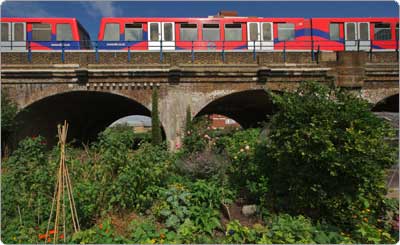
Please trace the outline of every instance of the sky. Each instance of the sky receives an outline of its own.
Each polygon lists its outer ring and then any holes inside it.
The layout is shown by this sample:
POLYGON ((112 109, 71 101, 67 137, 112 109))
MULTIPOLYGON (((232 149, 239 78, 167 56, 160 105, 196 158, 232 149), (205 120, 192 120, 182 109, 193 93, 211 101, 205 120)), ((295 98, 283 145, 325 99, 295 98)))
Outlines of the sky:
POLYGON ((237 10, 240 16, 283 17, 395 17, 399 17, 399 5, 393 1, 284 1, 197 1, 193 2, 187 1, 87 1, 19 1, 5 0, 1 6, 1 17, 76 17, 79 21, 89 33, 92 40, 97 40, 99 24, 102 17, 206 17, 210 15, 214 15, 221 10, 237 10))

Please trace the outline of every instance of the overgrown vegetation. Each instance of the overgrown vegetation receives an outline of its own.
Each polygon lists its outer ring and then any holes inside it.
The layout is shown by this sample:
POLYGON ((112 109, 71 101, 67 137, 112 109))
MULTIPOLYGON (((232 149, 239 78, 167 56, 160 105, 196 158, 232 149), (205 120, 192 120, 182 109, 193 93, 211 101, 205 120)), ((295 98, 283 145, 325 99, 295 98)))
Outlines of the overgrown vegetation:
POLYGON ((11 100, 7 90, 2 89, 1 92, 1 136, 2 154, 4 154, 4 151, 9 142, 10 136, 15 132, 17 125, 16 116, 18 112, 18 108, 15 102, 11 100))
MULTIPOLYGON (((126 126, 109 128, 100 134, 97 141, 83 149, 67 147, 67 161, 74 189, 74 194, 82 231, 72 235, 67 228, 67 243, 287 243, 393 243, 398 240, 398 200, 385 198, 384 170, 396 162, 395 150, 383 140, 392 133, 386 124, 374 116, 365 102, 346 93, 314 83, 305 83, 295 92, 272 96, 278 111, 263 129, 214 129, 204 117, 187 123, 183 148, 177 153, 168 152, 163 144, 150 145, 150 136, 139 135, 126 126), (248 218, 235 211, 235 207, 241 208, 245 204, 257 204, 257 212, 248 218)), ((2 165, 2 241, 6 243, 38 243, 51 242, 45 233, 53 195, 56 169, 59 153, 57 148, 49 151, 42 137, 24 139, 10 157, 2 165)))

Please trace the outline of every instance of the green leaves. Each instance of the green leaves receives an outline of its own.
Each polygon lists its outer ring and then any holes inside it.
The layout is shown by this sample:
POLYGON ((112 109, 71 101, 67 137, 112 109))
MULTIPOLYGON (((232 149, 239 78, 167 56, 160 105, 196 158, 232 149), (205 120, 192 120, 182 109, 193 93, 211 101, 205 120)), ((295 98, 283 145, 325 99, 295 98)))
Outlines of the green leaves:
POLYGON ((17 125, 16 116, 18 112, 18 108, 16 102, 12 101, 7 91, 2 89, 1 94, 1 124, 2 144, 3 142, 4 144, 5 140, 4 138, 9 136, 9 134, 15 131, 17 125))
POLYGON ((273 207, 279 210, 295 214, 305 214, 318 219, 325 219, 344 228, 349 228, 353 227, 348 217, 352 215, 350 208, 355 203, 362 205, 366 199, 370 206, 376 208, 385 192, 380 188, 384 183, 383 169, 394 164, 396 159, 391 158, 394 148, 389 146, 385 139, 390 131, 384 122, 371 113, 367 102, 343 91, 335 90, 314 82, 304 82, 295 93, 276 94, 272 96, 278 111, 272 118, 270 125, 270 132, 257 157, 260 166, 265 166, 264 172, 270 186, 268 198, 276 201, 272 203, 273 207), (363 195, 366 193, 375 193, 372 195, 363 195), (343 211, 337 212, 339 206, 343 211), (365 199, 359 199, 362 195, 365 199))

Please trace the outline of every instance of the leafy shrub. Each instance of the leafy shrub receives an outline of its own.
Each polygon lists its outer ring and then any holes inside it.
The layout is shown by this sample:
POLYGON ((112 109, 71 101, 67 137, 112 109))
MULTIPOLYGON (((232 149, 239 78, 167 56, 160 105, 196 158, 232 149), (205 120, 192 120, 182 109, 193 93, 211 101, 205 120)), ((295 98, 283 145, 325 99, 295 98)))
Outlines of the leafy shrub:
POLYGON ((31 138, 27 138, 19 143, 18 147, 8 159, 2 163, 1 193, 2 209, 1 221, 3 241, 12 243, 29 242, 36 242, 36 235, 39 229, 43 229, 50 213, 51 202, 53 194, 55 181, 54 177, 55 169, 55 164, 49 163, 47 159, 48 155, 46 151, 46 143, 43 137, 35 137, 31 138))
MULTIPOLYGON (((259 238, 257 233, 255 229, 251 229, 245 226, 242 226, 238 220, 233 220, 228 223, 226 227, 226 236, 224 242, 228 243, 241 244, 247 244, 256 243, 259 238)), ((256 228, 262 227, 261 230, 265 229, 264 227, 258 224, 256 228)))
POLYGON ((4 148, 5 144, 8 143, 10 137, 13 132, 15 132, 18 123, 17 122, 16 117, 18 112, 18 108, 16 102, 12 101, 9 95, 7 90, 2 89, 1 92, 1 132, 2 154, 3 154, 5 149, 4 148))
POLYGON ((220 227, 219 216, 219 209, 222 202, 229 202, 229 201, 233 194, 227 190, 213 182, 203 180, 199 180, 192 183, 188 183, 187 186, 180 183, 178 183, 171 185, 167 188, 161 188, 159 191, 159 200, 152 208, 153 213, 162 221, 165 221, 166 227, 181 233, 186 233, 181 229, 189 229, 198 233, 203 233, 211 235, 215 229, 220 227), (180 228, 184 223, 185 227, 180 228))
POLYGON ((188 130, 185 135, 183 143, 185 153, 199 152, 204 150, 208 144, 210 140, 209 133, 211 128, 210 127, 210 120, 206 117, 208 116, 201 116, 203 117, 194 118, 190 126, 191 130, 188 130))
POLYGON ((268 190, 268 182, 265 173, 265 166, 256 161, 255 156, 255 150, 260 142, 260 129, 248 129, 246 130, 236 132, 231 135, 221 137, 216 142, 216 148, 227 153, 231 163, 228 169, 228 173, 231 179, 231 184, 240 189, 245 189, 244 193, 247 193, 247 198, 251 201, 255 201, 262 202, 268 190))
POLYGON ((370 108, 367 102, 343 91, 332 90, 322 85, 315 83, 303 83, 295 93, 285 93, 281 95, 273 95, 273 101, 280 111, 271 119, 270 132, 265 147, 261 147, 257 157, 260 161, 259 165, 268 166, 264 172, 270 183, 270 205, 276 210, 286 211, 293 214, 303 214, 321 219, 325 219, 344 228, 354 228, 354 222, 350 218, 355 210, 370 209, 377 209, 385 193, 384 169, 395 164, 392 155, 393 149, 384 140, 389 131, 387 125, 370 112, 370 108))
POLYGON ((111 223, 111 219, 106 219, 101 224, 93 226, 92 228, 75 233, 72 237, 71 242, 77 244, 106 244, 125 243, 129 242, 125 238, 121 236, 116 234, 115 230, 111 223))
POLYGON ((226 231, 225 242, 230 243, 248 243, 271 244, 294 244, 292 243, 300 244, 309 243, 307 244, 316 243, 328 244, 345 243, 351 243, 352 241, 345 233, 340 234, 338 230, 332 227, 317 225, 313 225, 309 219, 302 216, 293 217, 287 214, 281 214, 283 215, 274 216, 269 220, 265 226, 260 224, 255 224, 250 228, 242 225, 236 220, 232 221, 227 224, 226 231))
POLYGON ((151 206, 152 201, 156 194, 157 188, 164 185, 165 178, 171 163, 169 157, 170 157, 169 153, 160 146, 153 146, 149 144, 145 144, 130 157, 127 160, 126 164, 120 168, 114 182, 108 186, 109 205, 115 208, 120 208, 125 209, 130 208, 134 208, 138 210, 143 210, 151 206))
POLYGON ((350 239, 340 235, 338 232, 332 231, 326 231, 322 230, 317 227, 313 226, 310 220, 302 216, 293 217, 286 214, 282 214, 284 215, 274 216, 268 228, 270 232, 262 235, 260 242, 263 243, 309 243, 341 243, 345 242, 347 243, 351 241, 350 239))

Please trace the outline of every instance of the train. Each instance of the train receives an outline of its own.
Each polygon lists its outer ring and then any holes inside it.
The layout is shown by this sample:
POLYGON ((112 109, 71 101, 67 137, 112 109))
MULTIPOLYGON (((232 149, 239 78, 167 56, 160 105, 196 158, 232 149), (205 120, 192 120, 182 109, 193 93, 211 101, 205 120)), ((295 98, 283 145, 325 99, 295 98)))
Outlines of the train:
POLYGON ((1 28, 1 37, 0 42, 2 51, 13 50, 57 50, 65 49, 70 50, 92 49, 89 34, 79 22, 76 18, 0 18, 1 28))
POLYGON ((385 50, 398 50, 399 42, 399 19, 387 17, 341 18, 282 18, 242 17, 235 15, 226 15, 219 13, 218 15, 201 18, 182 18, 164 17, 160 18, 146 17, 131 18, 123 17, 105 17, 101 19, 97 40, 91 42, 88 34, 75 18, 0 18, 1 26, 1 42, 2 50, 28 50, 92 49, 101 50, 174 51, 185 50, 189 51, 236 50, 264 51, 285 50, 303 51, 318 50, 324 51, 385 50))

